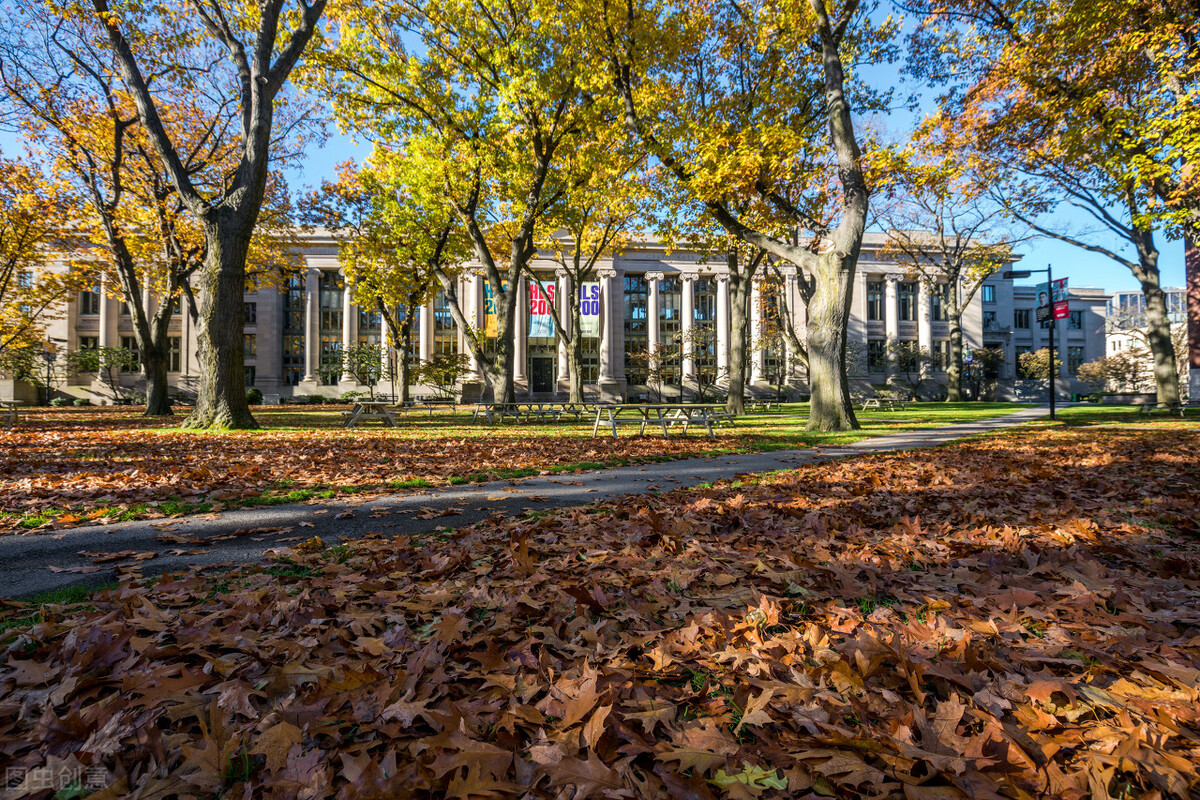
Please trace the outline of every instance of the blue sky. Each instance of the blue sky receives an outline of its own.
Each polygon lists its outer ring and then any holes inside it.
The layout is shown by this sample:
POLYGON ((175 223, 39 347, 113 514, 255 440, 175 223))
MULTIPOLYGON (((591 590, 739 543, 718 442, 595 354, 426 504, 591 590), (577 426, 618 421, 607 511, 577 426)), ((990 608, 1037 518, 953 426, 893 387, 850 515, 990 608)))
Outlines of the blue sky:
MULTIPOLYGON (((1043 269, 1051 263, 1056 278, 1067 277, 1071 286, 1086 286, 1102 288, 1109 291, 1141 289, 1128 269, 1103 256, 1087 252, 1062 242, 1041 238, 1024 243, 1018 249, 1023 258, 1017 268, 1043 269)), ((304 171, 292 176, 293 188, 319 185, 321 180, 333 178, 335 165, 350 158, 361 159, 370 152, 369 146, 355 144, 350 136, 335 134, 319 149, 314 145, 304 163, 304 171)), ((1184 285, 1183 247, 1181 241, 1170 242, 1160 238, 1160 267, 1164 287, 1180 287, 1184 285)), ((1074 215, 1065 213, 1060 215, 1062 222, 1076 228, 1087 221, 1074 215)), ((1117 250, 1121 250, 1119 241, 1097 237, 1096 241, 1117 250)), ((1035 276, 1021 283, 1036 283, 1044 279, 1035 276)), ((1125 247, 1125 255, 1133 256, 1132 248, 1125 247)))
MULTIPOLYGON (((1107 291, 1136 290, 1141 288, 1126 268, 1101 255, 1090 253, 1061 242, 1042 238, 1026 242, 1017 249, 1023 258, 1017 268, 1041 269, 1051 263, 1056 277, 1068 277, 1071 285, 1098 287, 1107 291)), ((288 176, 294 190, 318 186, 323 179, 333 179, 335 165, 350 158, 361 159, 369 153, 369 146, 357 144, 348 135, 334 134, 321 146, 311 144, 302 168, 294 171, 288 176)), ((1160 266, 1163 287, 1180 287, 1184 285, 1183 247, 1181 242, 1160 239, 1160 266)), ((18 140, 10 133, 0 132, 0 150, 13 157, 22 151, 18 140)), ((1065 213, 1060 216, 1063 223, 1076 228, 1087 221, 1065 213)), ((1108 241, 1096 240, 1114 249, 1121 249, 1114 237, 1108 241)), ((1037 283, 1039 278, 1035 276, 1023 283, 1037 283)), ((1125 247, 1127 254, 1132 255, 1131 248, 1125 247)))

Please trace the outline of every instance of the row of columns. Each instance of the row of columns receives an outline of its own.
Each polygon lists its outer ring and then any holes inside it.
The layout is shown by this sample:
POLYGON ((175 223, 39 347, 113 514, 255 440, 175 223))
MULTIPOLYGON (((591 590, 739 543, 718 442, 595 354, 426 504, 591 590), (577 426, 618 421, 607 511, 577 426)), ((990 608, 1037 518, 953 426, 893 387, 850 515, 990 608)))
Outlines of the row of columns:
MULTIPOLYGON (((897 275, 886 275, 884 281, 884 327, 887 343, 892 346, 898 341, 900 328, 898 286, 901 277, 897 275)), ((918 280, 915 312, 918 336, 918 347, 932 350, 932 302, 929 288, 925 280, 918 280)), ((866 297, 865 290, 862 296, 866 297)))
MULTIPOLYGON (((624 270, 600 269, 597 274, 600 287, 601 316, 599 358, 599 381, 604 384, 625 380, 624 270)), ((320 268, 309 268, 305 281, 305 382, 318 382, 321 348, 320 268)), ((716 366, 718 374, 726 374, 729 368, 728 345, 730 338, 730 299, 727 277, 713 275, 716 286, 716 366)), ((472 274, 461 279, 459 295, 465 317, 477 328, 484 325, 484 275, 472 274)), ((661 272, 644 273, 648 285, 647 300, 648 344, 652 349, 659 344, 659 319, 661 315, 661 281, 666 275, 661 272)), ((694 283, 700 275, 681 274, 680 332, 685 342, 689 340, 695 322, 694 283)), ((514 376, 517 381, 526 381, 528 336, 527 313, 520 312, 514 331, 515 359, 514 376)), ((358 339, 358 310, 347 284, 342 290, 342 342, 353 343, 358 339)), ((433 301, 424 306, 418 323, 419 357, 426 361, 433 355, 434 325, 433 301)), ((756 343, 762 335, 761 290, 756 282, 752 290, 750 311, 751 341, 756 343)), ((795 276, 785 276, 786 305, 796 316, 799 306, 795 276)), ((566 342, 559 337, 556 360, 559 380, 566 379, 569 371, 566 342)), ((555 287, 558 298, 566 298, 575 288, 564 270, 555 274, 555 287)), ((752 380, 764 378, 764 353, 758 349, 751 356, 752 380)), ((529 286, 523 275, 517 286, 517 310, 528 309, 529 286)), ((697 369, 694 357, 689 351, 682 360, 683 379, 695 381, 697 369)), ((465 337, 459 330, 459 352, 467 352, 465 337)), ((472 367, 477 373, 479 368, 472 354, 472 367)), ((565 311, 566 305, 559 300, 560 308, 565 311)))

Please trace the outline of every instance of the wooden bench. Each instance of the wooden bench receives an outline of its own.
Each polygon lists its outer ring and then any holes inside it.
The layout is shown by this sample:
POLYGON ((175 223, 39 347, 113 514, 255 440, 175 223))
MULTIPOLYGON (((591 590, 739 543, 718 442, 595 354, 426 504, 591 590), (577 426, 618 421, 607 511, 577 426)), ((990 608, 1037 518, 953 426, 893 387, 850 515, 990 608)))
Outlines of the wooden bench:
POLYGON ((18 408, 22 403, 19 401, 0 401, 0 407, 2 407, 2 414, 7 426, 11 427, 16 425, 18 421, 18 408))

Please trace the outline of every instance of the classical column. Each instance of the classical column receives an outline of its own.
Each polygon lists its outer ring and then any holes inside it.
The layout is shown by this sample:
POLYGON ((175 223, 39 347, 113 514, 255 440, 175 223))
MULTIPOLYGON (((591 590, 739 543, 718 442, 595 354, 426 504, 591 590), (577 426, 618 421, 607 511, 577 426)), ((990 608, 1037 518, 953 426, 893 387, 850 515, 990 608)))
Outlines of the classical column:
POLYGON ((433 354, 434 324, 434 303, 431 299, 422 307, 419 318, 419 357, 422 362, 428 362, 433 354))
MULTIPOLYGON (((342 351, 356 344, 356 309, 353 303, 351 286, 343 271, 339 271, 343 284, 342 309, 342 351)), ((343 357, 339 382, 354 383, 356 379, 346 367, 345 359, 343 357)))
POLYGON ((305 293, 305 370, 304 381, 314 383, 319 381, 318 373, 320 352, 319 290, 320 270, 311 268, 306 271, 305 293))
POLYGON ((647 344, 649 352, 653 353, 659 344, 659 321, 661 313, 660 304, 660 282, 665 275, 660 272, 648 272, 643 275, 647 283, 647 344))
POLYGON ((757 383, 765 380, 764 371, 765 352, 762 346, 763 327, 762 312, 762 283, 754 280, 749 300, 750 306, 747 312, 750 320, 750 352, 751 370, 750 383, 757 383))
POLYGON ((682 368, 684 379, 690 381, 695 381, 695 361, 693 353, 693 343, 690 341, 694 324, 694 293, 695 275, 681 275, 681 338, 684 348, 682 363, 682 368))
POLYGON ((898 294, 898 285, 899 275, 889 274, 885 276, 885 304, 884 313, 885 333, 888 346, 896 343, 898 337, 899 323, 898 294))
MULTIPOLYGON (((790 316, 791 326, 801 336, 805 328, 804 307, 801 301, 798 282, 800 278, 795 274, 786 274, 784 288, 787 312, 790 316)), ((787 361, 786 374, 790 377, 798 377, 801 368, 797 353, 793 349, 790 343, 786 343, 785 353, 787 361)))
MULTIPOLYGON (((571 323, 569 298, 573 288, 568 272, 560 269, 555 272, 557 280, 556 296, 554 306, 556 314, 563 329, 569 332, 571 323)), ((568 346, 566 340, 556 332, 557 338, 557 379, 561 381, 566 380, 569 376, 568 346)))
POLYGON ((527 280, 525 276, 520 276, 517 288, 517 298, 515 310, 515 318, 513 326, 514 342, 514 381, 521 381, 526 379, 528 356, 527 350, 529 319, 529 296, 527 280))
MULTIPOLYGON (((918 283, 917 311, 918 333, 918 347, 927 354, 932 354, 931 293, 926 280, 920 279, 918 283)), ((930 364, 923 360, 921 364, 921 376, 926 378, 930 369, 930 364)))
POLYGON ((716 348, 716 364, 718 380, 722 378, 728 379, 729 360, 728 355, 730 343, 730 317, 728 276, 722 275, 716 277, 716 303, 717 307, 716 332, 717 337, 716 348))
MULTIPOLYGON (((485 325, 484 288, 485 277, 478 273, 473 273, 469 280, 469 292, 472 299, 472 312, 467 317, 477 331, 482 331, 485 325)), ((470 359, 470 368, 478 379, 482 379, 483 375, 481 365, 473 350, 469 351, 470 359)))

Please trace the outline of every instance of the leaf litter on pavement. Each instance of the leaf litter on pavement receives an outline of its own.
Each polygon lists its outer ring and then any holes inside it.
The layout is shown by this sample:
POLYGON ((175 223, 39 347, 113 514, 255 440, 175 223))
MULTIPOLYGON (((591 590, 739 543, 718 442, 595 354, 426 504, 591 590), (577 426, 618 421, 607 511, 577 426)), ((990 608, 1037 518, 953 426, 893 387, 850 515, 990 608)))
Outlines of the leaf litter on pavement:
MULTIPOLYGON (((80 605, 44 608, 6 632, 0 669, 0 751, 14 768, 67 767, 105 776, 98 798, 666 797, 1017 798, 1188 797, 1200 787, 1200 429, 1183 425, 1137 430, 1021 430, 930 451, 854 459, 736 483, 507 519, 407 539, 376 537, 328 548, 317 539, 255 566, 123 584, 80 605)), ((9 602, 10 621, 33 611, 9 602)))

